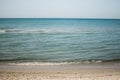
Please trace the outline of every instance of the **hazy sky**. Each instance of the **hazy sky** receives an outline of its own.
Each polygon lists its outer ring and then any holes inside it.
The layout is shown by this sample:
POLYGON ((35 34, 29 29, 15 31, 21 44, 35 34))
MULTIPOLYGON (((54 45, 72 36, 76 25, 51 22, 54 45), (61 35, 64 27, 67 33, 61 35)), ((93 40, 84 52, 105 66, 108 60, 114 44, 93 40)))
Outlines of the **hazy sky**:
POLYGON ((120 0, 0 0, 0 18, 5 18, 9 17, 10 18, 30 18, 48 18, 52 17, 57 18, 55 17, 66 18, 119 18, 120 20, 120 0))

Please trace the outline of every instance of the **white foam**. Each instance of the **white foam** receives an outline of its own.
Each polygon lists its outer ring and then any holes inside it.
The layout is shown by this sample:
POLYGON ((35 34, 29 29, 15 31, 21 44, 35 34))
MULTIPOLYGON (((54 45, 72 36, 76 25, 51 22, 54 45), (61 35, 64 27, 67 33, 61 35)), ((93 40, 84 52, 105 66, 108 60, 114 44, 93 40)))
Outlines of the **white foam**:
POLYGON ((31 30, 24 29, 26 30, 20 29, 2 29, 1 28, 0 33, 54 33, 56 31, 44 29, 38 29, 36 30, 32 29, 34 30, 30 29, 31 30))
POLYGON ((52 30, 40 29, 36 30, 29 30, 25 32, 32 33, 49 33, 54 32, 52 30))
POLYGON ((92 31, 76 31, 62 30, 57 30, 43 29, 0 29, 0 33, 98 33, 100 32, 92 31))
POLYGON ((24 62, 20 63, 7 63, 10 65, 23 66, 30 66, 28 65, 37 66, 43 66, 47 65, 51 66, 58 65, 64 65, 69 63, 67 62, 55 63, 43 62, 24 62))
POLYGON ((5 33, 5 30, 0 30, 0 33, 5 33))
POLYGON ((21 66, 30 66, 28 65, 37 66, 48 66, 46 65, 51 66, 60 65, 64 65, 77 64, 85 64, 98 63, 102 63, 102 60, 94 60, 88 61, 90 60, 85 60, 85 61, 71 62, 20 62, 8 63, 8 65, 12 65, 21 66))
POLYGON ((18 33, 22 30, 18 29, 2 29, 1 28, 0 33, 18 33))
POLYGON ((21 31, 20 29, 7 29, 9 30, 5 30, 5 32, 12 33, 17 33, 21 31))

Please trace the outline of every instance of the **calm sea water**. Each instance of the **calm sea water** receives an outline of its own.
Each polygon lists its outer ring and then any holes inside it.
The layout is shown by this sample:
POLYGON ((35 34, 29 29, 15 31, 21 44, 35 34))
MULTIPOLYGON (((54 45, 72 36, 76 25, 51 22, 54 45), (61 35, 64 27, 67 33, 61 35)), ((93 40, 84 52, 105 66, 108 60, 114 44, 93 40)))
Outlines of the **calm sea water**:
POLYGON ((11 61, 20 62, 48 62, 50 63, 55 62, 59 63, 60 62, 83 62, 87 61, 94 62, 115 61, 119 61, 120 59, 120 19, 58 19, 60 18, 52 19, 53 18, 46 19, 39 19, 28 18, 24 19, 0 19, 0 62, 13 62, 11 61))

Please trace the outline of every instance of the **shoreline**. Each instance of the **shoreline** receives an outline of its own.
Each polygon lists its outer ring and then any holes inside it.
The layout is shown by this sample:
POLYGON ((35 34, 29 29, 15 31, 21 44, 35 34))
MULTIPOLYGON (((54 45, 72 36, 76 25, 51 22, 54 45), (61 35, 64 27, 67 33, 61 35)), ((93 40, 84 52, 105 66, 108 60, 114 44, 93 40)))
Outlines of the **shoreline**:
POLYGON ((17 65, 12 65, 0 64, 0 80, 120 80, 120 75, 119 77, 120 73, 120 63, 101 63, 97 64, 80 64, 72 65, 74 64, 70 65, 45 65, 41 66, 31 65, 27 66, 23 65, 15 66, 17 65))
POLYGON ((120 69, 120 68, 119 65, 120 67, 120 62, 111 62, 97 63, 87 63, 77 64, 73 63, 69 64, 63 64, 59 63, 61 64, 57 63, 58 64, 54 63, 44 63, 40 64, 36 63, 21 63, 23 64, 19 63, 6 63, 0 62, 0 71, 3 70, 8 71, 6 70, 10 71, 9 70, 17 71, 22 70, 20 71, 24 70, 22 71, 26 70, 29 71, 34 70, 38 71, 41 70, 39 71, 44 70, 71 70, 86 69, 120 69))

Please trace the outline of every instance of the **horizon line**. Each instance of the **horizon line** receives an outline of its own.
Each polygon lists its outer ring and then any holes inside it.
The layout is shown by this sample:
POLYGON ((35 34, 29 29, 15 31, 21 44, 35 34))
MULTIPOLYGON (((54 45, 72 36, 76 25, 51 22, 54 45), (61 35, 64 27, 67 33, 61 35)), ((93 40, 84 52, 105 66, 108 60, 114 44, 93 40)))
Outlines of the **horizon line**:
POLYGON ((120 18, 81 18, 77 17, 79 18, 69 17, 70 18, 64 17, 66 18, 60 17, 62 18, 58 17, 40 17, 36 18, 32 17, 15 17, 17 18, 13 17, 7 17, 3 18, 0 18, 1 19, 31 19, 29 18, 34 19, 120 19, 120 18))

